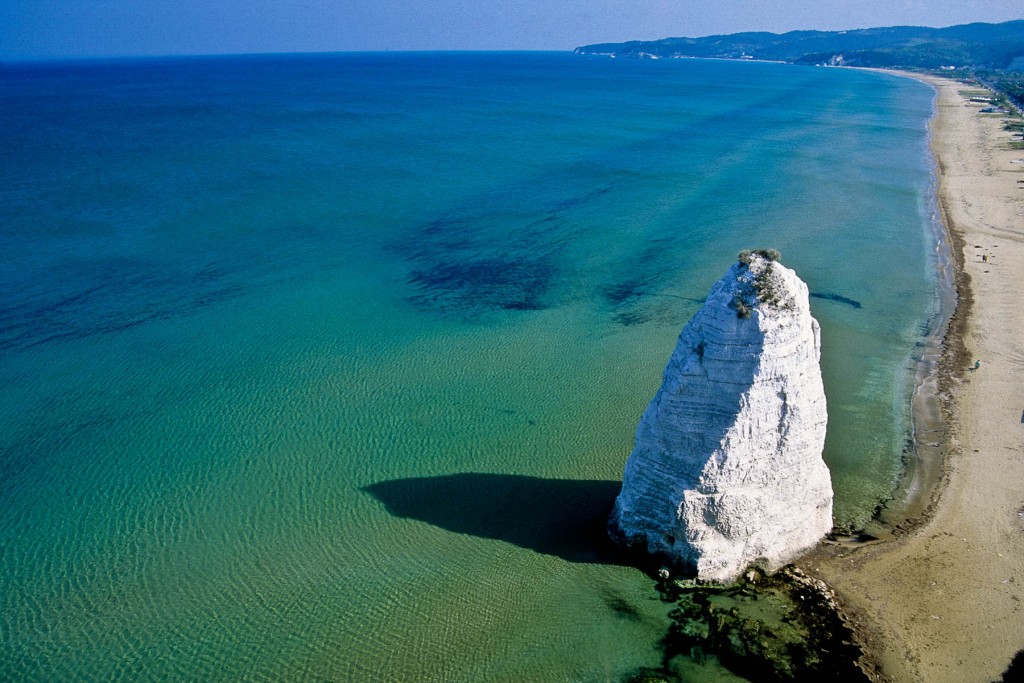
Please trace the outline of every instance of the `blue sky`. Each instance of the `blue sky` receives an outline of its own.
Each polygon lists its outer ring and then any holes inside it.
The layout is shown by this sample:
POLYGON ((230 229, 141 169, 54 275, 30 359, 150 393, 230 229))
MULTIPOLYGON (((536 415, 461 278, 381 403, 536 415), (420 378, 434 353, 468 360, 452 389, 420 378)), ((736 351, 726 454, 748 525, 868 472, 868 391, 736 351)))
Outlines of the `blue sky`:
POLYGON ((903 24, 941 26, 978 21, 996 22, 1024 18, 1021 0, 829 0, 499 0, 88 0, 0 0, 0 60, 63 57, 313 51, 479 49, 567 50, 586 43, 761 30, 780 32, 796 29, 842 29, 903 24))

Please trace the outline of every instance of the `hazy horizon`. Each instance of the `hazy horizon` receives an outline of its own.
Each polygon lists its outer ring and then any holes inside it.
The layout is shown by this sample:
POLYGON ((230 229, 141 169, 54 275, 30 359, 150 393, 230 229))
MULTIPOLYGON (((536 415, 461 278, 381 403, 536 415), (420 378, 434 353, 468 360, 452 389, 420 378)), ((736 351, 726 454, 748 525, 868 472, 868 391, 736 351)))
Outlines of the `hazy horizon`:
POLYGON ((465 0, 437 0, 428 6, 392 0, 350 0, 340 3, 323 0, 283 0, 254 12, 249 4, 230 0, 213 5, 190 0, 107 1, 101 5, 78 3, 70 5, 34 0, 9 0, 0 7, 0 60, 17 61, 56 59, 241 54, 387 51, 487 51, 522 50, 565 51, 584 44, 656 39, 674 36, 696 37, 751 31, 782 33, 794 30, 849 30, 899 25, 939 27, 978 22, 997 23, 1024 18, 1024 13, 1001 0, 980 0, 970 5, 949 0, 927 3, 916 0, 872 0, 855 4, 798 0, 781 7, 763 5, 752 0, 698 1, 682 5, 672 0, 641 0, 628 8, 612 0, 595 0, 585 5, 567 0, 520 0, 516 3, 484 3, 465 0))

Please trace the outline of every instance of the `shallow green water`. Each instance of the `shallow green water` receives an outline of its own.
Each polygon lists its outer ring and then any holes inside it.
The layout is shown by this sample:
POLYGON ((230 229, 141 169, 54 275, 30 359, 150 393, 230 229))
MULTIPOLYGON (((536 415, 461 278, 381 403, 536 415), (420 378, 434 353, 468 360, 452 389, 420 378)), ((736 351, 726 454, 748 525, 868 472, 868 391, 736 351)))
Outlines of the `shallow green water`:
POLYGON ((617 680, 640 666, 657 664, 666 615, 647 578, 607 555, 601 529, 642 411, 655 391, 679 330, 742 247, 774 246, 819 296, 811 304, 823 330, 823 362, 830 415, 826 457, 835 483, 837 522, 858 525, 892 489, 906 432, 907 363, 935 308, 925 122, 931 111, 931 91, 915 82, 850 71, 722 62, 615 62, 552 54, 441 54, 232 58, 7 69, 0 76, 1 203, 0 406, 0 673, 13 679, 617 680))

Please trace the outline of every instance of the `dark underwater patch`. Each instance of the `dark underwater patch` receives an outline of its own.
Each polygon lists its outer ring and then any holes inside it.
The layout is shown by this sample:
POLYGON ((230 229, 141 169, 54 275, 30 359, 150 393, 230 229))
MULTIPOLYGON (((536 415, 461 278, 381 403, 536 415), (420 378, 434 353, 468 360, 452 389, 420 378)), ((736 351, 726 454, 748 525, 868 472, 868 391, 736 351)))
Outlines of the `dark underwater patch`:
POLYGON ((642 669, 626 680, 667 683, 682 683, 688 678, 680 676, 675 664, 687 661, 701 663, 711 655, 729 671, 745 680, 771 682, 833 681, 847 683, 867 683, 871 679, 856 665, 863 652, 854 643, 853 634, 838 610, 831 592, 793 568, 786 568, 770 577, 758 570, 751 570, 734 583, 723 585, 684 581, 658 580, 657 588, 663 602, 674 605, 669 614, 671 625, 661 641, 662 667, 642 669))
POLYGON ((612 319, 617 323, 624 326, 631 326, 643 324, 652 320, 652 315, 641 311, 624 311, 615 314, 612 319))
POLYGON ((647 289, 649 282, 643 281, 636 279, 627 279, 622 281, 611 284, 602 289, 602 296, 607 303, 613 306, 619 306, 639 299, 647 295, 647 289))
POLYGON ((475 200, 413 227, 390 247, 409 267, 407 281, 414 291, 406 299, 418 308, 473 321, 493 312, 511 311, 528 312, 552 308, 564 302, 558 296, 573 296, 561 287, 571 266, 565 253, 577 243, 582 224, 572 216, 615 190, 615 183, 594 185, 582 179, 573 195, 565 196, 566 174, 553 172, 523 182, 521 186, 504 187, 481 195, 475 200))
POLYGON ((662 291, 668 284, 668 269, 655 269, 650 270, 651 278, 645 279, 633 276, 607 285, 601 289, 601 299, 608 309, 614 322, 623 326, 634 326, 652 322, 673 326, 680 326, 687 318, 688 308, 684 303, 703 303, 703 299, 682 296, 662 291))
POLYGON ((810 297, 828 300, 848 305, 856 309, 860 309, 862 306, 861 302, 838 294, 823 292, 811 292, 810 297))
POLYGON ((472 316, 495 310, 536 311, 547 307, 544 299, 556 272, 555 266, 544 258, 515 260, 507 257, 481 257, 426 264, 409 272, 409 282, 418 291, 408 299, 417 306, 445 312, 472 316))
POLYGON ((619 617, 631 621, 641 621, 642 617, 637 607, 621 596, 610 593, 606 593, 603 597, 605 604, 619 617))
POLYGON ((240 295, 244 289, 227 281, 227 270, 210 263, 191 271, 173 273, 154 264, 127 262, 83 264, 79 272, 65 273, 67 284, 81 283, 77 292, 70 285, 60 297, 34 296, 29 291, 21 301, 0 307, 0 349, 30 348, 54 341, 81 339, 96 335, 120 332, 154 321, 175 318, 240 295))
POLYGON ((683 303, 699 300, 669 292, 679 270, 677 237, 673 235, 660 235, 648 239, 643 249, 621 264, 617 273, 620 277, 608 281, 600 290, 601 301, 606 307, 613 321, 624 326, 632 326, 652 322, 659 324, 679 325, 688 317, 683 303))
POLYGON ((408 265, 407 281, 413 291, 405 299, 419 309, 466 320, 477 320, 491 313, 506 311, 526 312, 543 310, 557 304, 553 292, 562 272, 561 259, 572 234, 567 222, 554 213, 544 211, 539 219, 521 211, 507 212, 493 211, 442 216, 413 228, 392 248, 408 265))

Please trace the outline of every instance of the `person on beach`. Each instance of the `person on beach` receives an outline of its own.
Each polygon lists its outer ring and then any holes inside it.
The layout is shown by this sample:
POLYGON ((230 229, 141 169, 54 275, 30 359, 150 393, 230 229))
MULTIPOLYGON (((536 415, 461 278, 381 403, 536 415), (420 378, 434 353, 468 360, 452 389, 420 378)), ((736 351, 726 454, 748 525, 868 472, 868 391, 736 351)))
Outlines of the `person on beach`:
POLYGON ((970 371, 975 371, 980 368, 980 360, 976 360, 976 361, 973 367, 968 369, 972 370, 970 371))

